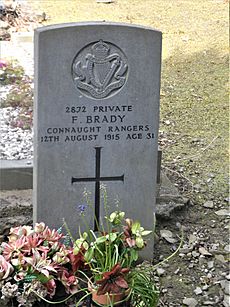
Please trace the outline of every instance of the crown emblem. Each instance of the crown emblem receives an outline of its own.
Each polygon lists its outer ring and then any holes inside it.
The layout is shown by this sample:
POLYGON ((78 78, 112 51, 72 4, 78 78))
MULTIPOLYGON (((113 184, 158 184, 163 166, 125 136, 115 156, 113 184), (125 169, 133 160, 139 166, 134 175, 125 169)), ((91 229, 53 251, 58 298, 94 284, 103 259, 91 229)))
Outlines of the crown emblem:
POLYGON ((108 45, 109 44, 107 44, 101 40, 100 41, 93 45, 92 47, 92 51, 96 58, 101 59, 106 58, 108 54, 110 49, 108 45))

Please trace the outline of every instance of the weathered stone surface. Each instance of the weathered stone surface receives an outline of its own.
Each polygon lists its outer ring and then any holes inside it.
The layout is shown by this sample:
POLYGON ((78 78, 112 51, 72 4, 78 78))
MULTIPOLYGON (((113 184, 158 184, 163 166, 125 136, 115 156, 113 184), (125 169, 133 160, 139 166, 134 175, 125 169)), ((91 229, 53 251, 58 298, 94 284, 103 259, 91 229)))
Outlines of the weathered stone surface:
POLYGON ((164 238, 167 242, 172 244, 177 242, 177 238, 176 240, 173 236, 173 233, 171 231, 164 229, 162 230, 160 230, 160 234, 162 238, 164 238))
POLYGON ((0 232, 1 240, 3 239, 3 235, 7 235, 11 227, 13 227, 25 224, 32 224, 32 190, 15 190, 13 191, 1 191, 0 208, 0 232))
POLYGON ((166 219, 166 220, 172 217, 174 213, 175 213, 179 210, 182 210, 188 202, 189 201, 188 199, 181 196, 176 188, 171 182, 167 176, 162 172, 161 173, 161 181, 159 185, 158 186, 158 195, 156 201, 156 217, 160 219, 166 219))
POLYGON ((214 208, 214 202, 212 201, 208 201, 206 202, 202 205, 206 208, 210 208, 210 209, 214 208))
POLYGON ((225 307, 229 307, 230 301, 230 296, 228 295, 224 295, 223 306, 225 307))
POLYGON ((198 301, 196 299, 192 298, 186 298, 183 300, 183 304, 185 304, 185 305, 190 307, 194 307, 198 305, 198 301))
POLYGON ((32 187, 32 171, 33 171, 30 165, 28 160, 23 160, 17 161, 13 160, 1 160, 0 171, 0 190, 6 190, 23 189, 21 190, 27 189, 31 189, 32 187))
POLYGON ((215 213, 216 215, 221 216, 230 216, 230 211, 227 209, 221 209, 217 211, 215 211, 215 213))

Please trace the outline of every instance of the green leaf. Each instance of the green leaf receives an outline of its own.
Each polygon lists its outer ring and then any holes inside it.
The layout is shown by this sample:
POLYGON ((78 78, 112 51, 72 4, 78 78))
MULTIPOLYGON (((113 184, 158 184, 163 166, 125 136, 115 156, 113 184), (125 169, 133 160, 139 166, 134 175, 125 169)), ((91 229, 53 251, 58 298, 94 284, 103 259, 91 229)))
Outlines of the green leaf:
POLYGON ((94 252, 94 247, 92 247, 88 249, 84 256, 87 262, 90 262, 93 256, 94 252))
POLYGON ((46 277, 45 275, 41 274, 40 273, 37 277, 38 280, 42 283, 47 283, 51 278, 52 280, 53 276, 46 277))
POLYGON ((132 261, 137 261, 138 259, 138 252, 136 250, 132 249, 131 250, 131 255, 132 261))
POLYGON ((122 219, 124 218, 125 214, 125 212, 121 211, 119 213, 119 218, 122 219))
POLYGON ((82 237, 85 241, 88 236, 87 232, 84 232, 82 236, 82 237))
POLYGON ((49 243, 46 239, 43 243, 44 246, 48 246, 49 244, 49 243))
POLYGON ((146 236, 152 233, 152 231, 144 230, 141 234, 143 235, 141 236, 146 236))
POLYGON ((134 234, 138 233, 136 232, 139 231, 141 226, 139 222, 137 221, 135 222, 134 222, 131 229, 133 234, 134 234))
POLYGON ((103 237, 100 237, 96 239, 96 243, 99 244, 105 242, 107 240, 106 236, 101 236, 103 237))
POLYGON ((80 248, 82 243, 82 239, 79 239, 74 242, 74 246, 80 248))
POLYGON ((143 248, 144 246, 144 241, 142 237, 137 237, 136 240, 136 244, 138 248, 143 248))
POLYGON ((85 240, 85 243, 84 241, 82 245, 86 251, 87 249, 88 251, 89 245, 85 240))
POLYGON ((116 240, 117 236, 117 234, 115 233, 112 233, 108 234, 108 239, 112 242, 116 240))
POLYGON ((77 255, 80 250, 81 249, 77 246, 75 246, 73 250, 73 254, 76 255, 77 255))
POLYGON ((25 275, 24 281, 26 282, 30 282, 36 279, 39 279, 36 277, 39 277, 35 274, 30 274, 26 276, 25 275))
POLYGON ((114 221, 117 215, 117 214, 118 213, 114 212, 110 214, 109 221, 112 222, 114 221))

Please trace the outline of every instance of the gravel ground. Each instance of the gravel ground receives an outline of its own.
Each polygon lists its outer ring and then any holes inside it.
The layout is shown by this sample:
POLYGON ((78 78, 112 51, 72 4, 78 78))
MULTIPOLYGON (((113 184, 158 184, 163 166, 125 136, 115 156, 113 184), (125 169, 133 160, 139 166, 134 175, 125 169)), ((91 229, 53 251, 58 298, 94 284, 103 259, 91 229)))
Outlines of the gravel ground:
MULTIPOLYGON (((12 127, 9 122, 15 119, 19 113, 19 109, 12 108, 8 107, 9 108, 0 108, 0 127, 1 131, 0 148, 0 159, 14 160, 25 159, 32 159, 33 155, 33 131, 29 130, 25 130, 19 127, 12 127)), ((33 54, 33 42, 23 42, 23 38, 27 36, 25 36, 15 33, 13 37, 13 41, 5 41, 1 42, 1 58, 10 60, 13 59, 17 59, 20 65, 24 68, 26 75, 27 75, 33 78, 34 71, 33 54)), ((0 98, 4 99, 11 88, 11 86, 2 86, 0 89, 0 98)), ((31 37, 33 35, 31 32, 31 37)))
POLYGON ((12 160, 17 159, 15 160, 24 159, 32 159, 33 155, 33 132, 29 130, 25 130, 21 128, 17 127, 13 127, 10 125, 10 121, 17 117, 18 113, 19 113, 19 109, 15 109, 10 107, 6 108, 0 108, 0 125, 1 129, 0 152, 0 158, 3 159, 12 160))
POLYGON ((217 203, 212 201, 208 201, 201 206, 191 203, 182 211, 167 220, 158 220, 157 230, 156 232, 158 236, 156 240, 154 262, 156 263, 170 256, 179 244, 181 234, 180 230, 182 225, 184 232, 183 244, 178 254, 173 257, 167 262, 157 268, 155 272, 156 280, 160 282, 161 293, 159 306, 164 307, 169 307, 194 306, 201 307, 205 306, 226 307, 230 307, 230 287, 229 260, 230 245, 229 244, 229 212, 226 208, 223 203, 217 203))

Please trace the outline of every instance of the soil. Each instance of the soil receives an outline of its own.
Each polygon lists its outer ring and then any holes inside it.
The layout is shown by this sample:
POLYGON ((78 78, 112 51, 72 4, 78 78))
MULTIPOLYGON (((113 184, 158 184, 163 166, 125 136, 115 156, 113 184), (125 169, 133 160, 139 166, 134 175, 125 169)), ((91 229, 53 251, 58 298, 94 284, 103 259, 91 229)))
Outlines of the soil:
POLYGON ((182 303, 185 298, 195 298, 197 302, 197 306, 230 306, 227 304, 223 305, 224 294, 221 287, 221 281, 225 279, 228 274, 229 247, 228 243, 229 233, 229 222, 226 216, 219 216, 214 212, 218 212, 219 206, 218 205, 213 208, 204 208, 196 204, 191 203, 182 211, 173 216, 170 220, 162 221, 158 221, 156 232, 159 236, 155 246, 154 263, 158 263, 172 254, 178 245, 181 237, 181 226, 184 230, 183 239, 183 243, 182 247, 176 255, 160 267, 164 269, 164 273, 160 277, 160 281, 161 293, 159 306, 185 306, 182 303), (160 236, 162 229, 170 230, 173 234, 173 238, 178 238, 177 243, 170 243, 160 236), (197 288, 201 288, 201 293, 196 295, 195 292, 197 288), (205 253, 202 252, 204 247, 205 253))
POLYGON ((12 33, 17 32, 22 32, 31 31, 35 28, 39 26, 39 24, 43 19, 35 14, 31 15, 30 7, 22 2, 11 0, 3 0, 0 4, 0 41, 7 41, 11 40, 12 33))

